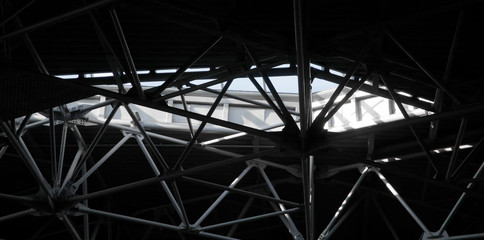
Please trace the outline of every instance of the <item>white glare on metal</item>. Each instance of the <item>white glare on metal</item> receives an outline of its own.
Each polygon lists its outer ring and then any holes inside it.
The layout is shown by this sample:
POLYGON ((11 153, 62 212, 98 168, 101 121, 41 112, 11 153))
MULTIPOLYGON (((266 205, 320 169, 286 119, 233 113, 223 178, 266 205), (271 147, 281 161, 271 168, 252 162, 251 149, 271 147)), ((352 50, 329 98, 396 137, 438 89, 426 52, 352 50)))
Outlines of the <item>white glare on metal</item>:
POLYGON ((105 77, 112 77, 113 75, 113 73, 111 72, 106 72, 104 73, 96 73, 84 74, 85 79, 86 78, 90 78, 105 77))
POLYGON ((255 69, 257 67, 254 65, 252 65, 250 69, 255 69))
POLYGON ((419 101, 426 102, 431 104, 435 103, 433 101, 423 98, 419 97, 417 98, 419 101))
POLYGON ((313 63, 310 63, 310 66, 313 68, 323 71, 324 69, 325 68, 321 66, 313 63))
POLYGON ((463 149, 472 148, 473 146, 474 145, 470 145, 466 144, 468 145, 462 145, 458 148, 463 149))
POLYGON ((63 79, 75 79, 79 77, 79 75, 77 74, 68 74, 64 75, 53 75, 56 77, 63 79))
POLYGON ((242 132, 240 133, 239 133, 231 135, 221 138, 208 141, 202 143, 202 145, 207 145, 222 141, 223 140, 227 140, 238 137, 246 135, 247 133, 242 132))
POLYGON ((412 97, 412 95, 408 93, 400 91, 396 93, 399 93, 397 94, 408 97, 412 97))
POLYGON ((156 68, 155 73, 159 74, 160 73, 174 73, 178 70, 176 69, 157 69, 156 68))
POLYGON ((189 68, 184 72, 203 72, 210 71, 210 68, 189 68))
POLYGON ((290 64, 283 64, 273 67, 273 69, 280 68, 289 68, 290 66, 290 64))
POLYGON ((340 76, 341 77, 345 77, 346 75, 347 74, 331 69, 329 69, 329 72, 334 75, 340 76))
POLYGON ((148 70, 139 70, 138 69, 137 74, 148 74, 151 72, 148 70))
POLYGON ((235 184, 240 180, 239 177, 235 178, 234 181, 229 185, 234 185, 235 184))
POLYGON ((386 186, 391 192, 394 196, 398 196, 399 195, 397 191, 394 189, 390 183, 386 183, 386 186))

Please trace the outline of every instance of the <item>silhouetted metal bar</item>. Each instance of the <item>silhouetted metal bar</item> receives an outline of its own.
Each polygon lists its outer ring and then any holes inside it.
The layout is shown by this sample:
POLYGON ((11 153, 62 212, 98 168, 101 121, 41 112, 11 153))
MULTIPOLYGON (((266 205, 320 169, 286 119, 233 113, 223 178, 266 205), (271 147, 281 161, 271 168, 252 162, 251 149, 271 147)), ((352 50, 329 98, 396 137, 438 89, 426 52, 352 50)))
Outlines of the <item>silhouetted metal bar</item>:
POLYGON ((141 99, 145 99, 144 91, 143 91, 139 77, 128 45, 121 25, 115 9, 110 9, 109 12, 113 21, 115 29, 122 47, 130 72, 131 78, 131 82, 133 86, 136 90, 139 98, 141 99))
POLYGON ((242 76, 251 74, 267 69, 274 67, 287 62, 286 60, 281 60, 269 63, 268 63, 260 67, 243 71, 233 74, 229 76, 220 77, 219 79, 185 89, 158 97, 152 100, 155 102, 159 102, 184 94, 192 92, 208 87, 225 82, 232 79, 242 76))
POLYGON ((365 168, 356 182, 350 191, 347 196, 343 201, 341 205, 327 226, 323 231, 319 237, 319 239, 325 238, 329 231, 332 231, 333 228, 337 222, 341 214, 345 209, 345 208, 355 193, 356 190, 363 181, 368 173, 369 173, 369 169, 365 168))
POLYGON ((384 31, 393 41, 407 56, 415 62, 415 63, 438 87, 452 99, 455 103, 460 104, 460 102, 456 96, 445 86, 419 61, 415 58, 391 32, 385 27, 383 29, 384 31))
POLYGON ((56 175, 58 171, 57 162, 57 149, 56 147, 57 145, 55 137, 55 122, 53 108, 50 108, 49 111, 49 120, 48 118, 49 124, 49 132, 50 148, 51 168, 51 174, 52 180, 54 183, 57 179, 56 175))
POLYGON ((481 148, 484 142, 484 137, 482 137, 477 144, 475 144, 473 148, 466 157, 457 168, 451 176, 451 178, 455 177, 455 175, 459 173, 459 172, 462 168, 473 155, 474 157, 474 153, 481 148))
POLYGON ((62 215, 62 221, 65 225, 68 230, 68 231, 74 239, 78 240, 82 240, 79 234, 76 229, 72 224, 68 217, 66 215, 62 215))
POLYGON ((18 196, 7 194, 0 193, 0 199, 16 201, 25 202, 32 202, 36 200, 32 198, 31 197, 23 196, 18 196))
POLYGON ((373 73, 369 73, 371 74, 368 74, 358 81, 357 85, 353 87, 352 88, 343 98, 343 99, 339 101, 323 119, 321 124, 324 126, 325 123, 339 110, 354 93, 366 82, 367 79, 371 77, 373 73))
POLYGON ((22 211, 7 215, 3 216, 0 217, 0 222, 1 222, 16 218, 28 215, 36 212, 38 210, 36 210, 32 208, 30 209, 29 209, 22 211))
POLYGON ((475 234, 470 234, 466 235, 454 236, 439 238, 439 240, 460 240, 477 239, 483 239, 484 237, 484 233, 477 233, 475 234))
MULTIPOLYGON (((451 220, 454 216, 457 210, 460 206, 466 197, 467 196, 467 192, 463 192, 451 211, 444 222, 439 230, 436 235, 439 236, 443 234, 451 220)), ((475 185, 474 181, 480 177, 484 168, 484 161, 483 161, 480 166, 479 168, 474 175, 471 182, 468 184, 466 189, 469 190, 475 185)))
MULTIPOLYGON (((186 118, 189 129, 190 135, 192 139, 194 135, 194 132, 192 122, 190 118, 186 118)), ((185 111, 189 111, 187 103, 184 95, 182 95, 184 94, 180 95, 180 97, 182 101, 183 107, 185 111)), ((181 89, 180 87, 179 90, 181 89)))
MULTIPOLYGON (((425 154, 428 160, 435 172, 435 177, 438 173, 438 170, 433 160, 429 150, 422 139, 421 138, 411 124, 409 127, 412 133, 425 154)), ((405 119, 405 120, 409 120, 410 118, 403 105, 397 96, 394 89, 385 78, 381 75, 380 74, 380 78, 387 88, 393 100, 394 100, 405 119)))
POLYGON ((41 28, 53 24, 64 21, 69 19, 86 13, 114 2, 114 0, 103 0, 105 1, 100 1, 75 10, 69 12, 47 20, 42 21, 8 34, 0 36, 0 42, 16 37, 41 28))
MULTIPOLYGON (((265 93, 263 95, 266 99, 269 104, 274 105, 273 109, 276 113, 280 114, 284 117, 281 118, 288 128, 289 127, 297 129, 297 126, 288 110, 271 81, 265 72, 261 70, 259 73, 263 79, 266 85, 269 89, 274 99, 279 107, 277 108, 274 104, 270 98, 266 98, 264 95, 267 95, 264 90, 259 90, 260 86, 255 80, 251 80, 257 88, 258 84, 259 86, 258 90, 265 93), (276 111, 280 111, 279 113, 276 111)), ((244 47, 247 53, 251 59, 256 68, 260 68, 262 63, 257 59, 255 55, 244 43, 244 47)), ((247 75, 251 78, 252 75, 247 75)))
POLYGON ((265 91, 260 85, 257 81, 252 75, 248 75, 248 77, 249 79, 263 97, 269 105, 273 111, 277 114, 280 119, 285 123, 288 121, 286 119, 280 110, 274 103, 272 100, 265 91))
POLYGON ((252 198, 256 198, 270 201, 279 203, 284 204, 295 207, 299 207, 301 205, 300 204, 293 202, 285 200, 274 198, 269 196, 256 193, 244 190, 229 187, 218 184, 205 181, 189 177, 184 176, 182 179, 183 180, 194 183, 211 187, 213 188, 231 192, 252 197, 252 198))
POLYGON ((129 106, 128 103, 123 103, 124 108, 126 109, 132 120, 134 124, 138 129, 150 147, 156 159, 159 163, 163 169, 163 172, 167 172, 169 170, 169 166, 168 165, 156 147, 156 146, 152 140, 148 135, 145 129, 129 106))
POLYGON ((61 137, 61 142, 59 151, 60 151, 59 155, 57 172, 56 175, 56 179, 54 184, 54 188, 56 188, 60 187, 64 162, 65 151, 66 145, 66 140, 67 136, 68 126, 66 123, 64 123, 61 137))
POLYGON ((21 123, 16 132, 16 135, 21 136, 22 136, 22 132, 23 132, 27 124, 31 118, 32 114, 29 114, 25 116, 21 123))
POLYGON ((371 171, 375 172, 388 189, 407 211, 415 221, 422 229, 425 233, 430 234, 432 233, 429 230, 425 225, 418 217, 399 194, 395 189, 378 169, 374 168, 369 168, 371 169, 371 171))
MULTIPOLYGON (((207 123, 206 121, 203 121, 198 128, 196 132, 184 150, 173 168, 177 170, 181 168, 183 164, 191 150, 193 146, 202 132, 207 123)), ((206 115, 207 117, 211 117, 214 112, 222 99, 224 95, 230 86, 233 80, 228 80, 221 92, 214 102, 206 115)))
POLYGON ((0 26, 2 26, 14 18, 24 10, 30 6, 30 5, 36 1, 37 0, 32 0, 26 3, 21 7, 14 12, 12 13, 7 17, 3 18, 3 16, 2 15, 3 20, 0 24, 0 26))
POLYGON ((276 212, 269 213, 251 217, 235 220, 226 222, 198 228, 200 231, 204 231, 223 227, 228 226, 235 224, 238 224, 257 220, 271 217, 295 212, 300 211, 300 209, 298 208, 291 208, 293 209, 284 210, 276 212))
POLYGON ((142 180, 106 189, 91 193, 81 196, 75 196, 71 199, 74 201, 81 201, 85 199, 89 199, 101 196, 112 194, 118 192, 136 188, 152 184, 159 182, 177 178, 183 176, 195 173, 206 171, 212 169, 250 160, 281 151, 277 148, 267 150, 255 153, 240 157, 237 157, 213 163, 187 169, 183 170, 168 172, 158 177, 149 178, 142 180))
POLYGON ((161 94, 165 89, 173 85, 185 71, 193 65, 208 52, 222 39, 224 35, 221 35, 204 47, 192 58, 186 63, 178 69, 177 70, 169 79, 164 82, 161 86, 154 88, 155 90, 152 96, 157 96, 161 94))
POLYGON ((388 228, 395 240, 399 240, 400 239, 397 234, 394 228, 389 221, 387 216, 383 210, 380 205, 377 201, 373 196, 370 196, 370 197, 374 204, 377 209, 378 212, 381 216, 388 228))
MULTIPOLYGON (((171 191, 165 181, 161 181, 160 183, 162 187, 176 211, 182 221, 185 225, 187 228, 189 225, 188 218, 186 217, 186 213, 182 212, 181 208, 180 208, 179 204, 173 195, 171 191)), ((156 177, 159 177, 161 174, 154 162, 145 146, 142 141, 141 137, 139 136, 135 136, 135 138, 137 142, 154 173, 156 177)))
POLYGON ((124 137, 114 146, 98 161, 84 174, 74 183, 71 185, 75 188, 78 188, 81 184, 85 182, 88 177, 93 173, 120 148, 122 147, 122 145, 132 137, 132 134, 128 134, 124 137))
POLYGON ((31 172, 42 190, 51 198, 54 198, 53 192, 51 187, 43 176, 35 161, 27 151, 28 151, 22 143, 21 139, 17 139, 17 138, 12 132, 6 123, 0 118, 0 127, 5 133, 12 144, 12 145, 16 150, 27 166, 27 167, 31 172))
POLYGON ((87 160, 87 159, 91 157, 92 152, 97 145, 99 141, 102 137, 107 129, 111 121, 121 104, 119 101, 113 108, 111 112, 106 119, 100 130, 97 133, 92 142, 89 146, 79 163, 76 167, 71 176, 67 175, 65 179, 66 182, 70 180, 72 177, 76 177, 79 173, 81 170, 82 166, 87 160))
MULTIPOLYGON (((266 104, 261 102, 246 98, 235 95, 233 94, 227 93, 226 92, 225 97, 231 98, 245 102, 258 106, 266 108, 271 108, 273 107, 269 104, 266 104)), ((220 91, 208 88, 204 88, 200 90, 216 94, 220 94, 220 91)), ((291 111, 293 110, 288 110, 289 113, 293 115, 299 116, 299 112, 291 111)), ((188 84, 185 84, 190 87, 197 86, 197 85, 189 83, 188 84)))
POLYGON ((170 230, 179 231, 182 229, 180 227, 162 223, 147 220, 128 216, 97 210, 92 209, 84 206, 80 205, 77 207, 79 212, 102 216, 121 220, 139 224, 147 225, 170 230))
POLYGON ((318 238, 318 240, 323 240, 330 239, 331 237, 334 233, 339 227, 349 216, 361 202, 363 198, 361 198, 351 206, 343 215, 340 219, 334 226, 327 234, 328 235, 324 236, 320 235, 318 238))
POLYGON ((445 179, 447 181, 449 181, 456 162, 459 154, 461 143, 463 139, 468 120, 467 118, 463 118, 462 117, 461 122, 456 139, 453 149, 451 157, 449 163, 445 179))
MULTIPOLYGON (((248 201, 245 204, 241 211, 237 217, 237 219, 242 219, 246 214, 248 210, 254 201, 255 198, 254 197, 250 197, 248 201)), ((234 224, 232 226, 227 234, 228 237, 234 236, 233 235, 237 229, 239 225, 240 224, 234 224)))
MULTIPOLYGON (((226 189, 209 207, 199 218, 194 224, 195 227, 199 227, 200 225, 208 216, 218 205, 228 194, 230 192, 226 189)), ((254 164, 249 164, 232 182, 229 186, 229 188, 234 188, 254 166, 254 164)), ((199 229, 203 231, 207 229, 199 229)))

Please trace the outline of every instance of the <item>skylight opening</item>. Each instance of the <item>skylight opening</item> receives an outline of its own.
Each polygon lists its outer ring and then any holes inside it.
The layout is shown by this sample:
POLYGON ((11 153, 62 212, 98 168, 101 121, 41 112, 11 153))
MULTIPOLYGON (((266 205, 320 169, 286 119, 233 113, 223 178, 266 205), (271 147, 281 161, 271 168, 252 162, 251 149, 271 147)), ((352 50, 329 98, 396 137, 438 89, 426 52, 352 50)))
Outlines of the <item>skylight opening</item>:
POLYGON ((84 74, 84 78, 97 78, 108 77, 112 77, 113 75, 113 73, 111 72, 106 72, 102 73, 90 73, 84 74))
POLYGON ((141 75, 148 74, 151 72, 148 70, 139 70, 138 69, 137 74, 141 75))
POLYGON ((334 69, 329 69, 329 72, 334 75, 340 76, 341 77, 345 77, 346 75, 346 74, 339 71, 333 70, 334 69))
POLYGON ((290 64, 280 64, 282 65, 278 65, 274 67, 273 68, 273 69, 284 68, 289 68, 290 66, 290 64))
POLYGON ((157 69, 156 68, 155 73, 159 74, 164 73, 174 73, 178 70, 176 69, 157 69))
POLYGON ((64 75, 53 75, 56 77, 63 79, 77 79, 79 76, 79 74, 66 74, 64 75))
POLYGON ((434 104, 434 102, 430 100, 424 98, 418 97, 417 99, 420 101, 432 104, 434 104))
POLYGON ((403 96, 410 97, 410 99, 413 95, 410 94, 402 91, 400 91, 396 93, 398 93, 398 94, 403 96))
POLYGON ((210 71, 210 68, 189 68, 184 72, 205 72, 210 71))
POLYGON ((323 71, 324 69, 325 68, 321 66, 313 63, 310 63, 310 65, 311 67, 316 69, 319 70, 323 71))

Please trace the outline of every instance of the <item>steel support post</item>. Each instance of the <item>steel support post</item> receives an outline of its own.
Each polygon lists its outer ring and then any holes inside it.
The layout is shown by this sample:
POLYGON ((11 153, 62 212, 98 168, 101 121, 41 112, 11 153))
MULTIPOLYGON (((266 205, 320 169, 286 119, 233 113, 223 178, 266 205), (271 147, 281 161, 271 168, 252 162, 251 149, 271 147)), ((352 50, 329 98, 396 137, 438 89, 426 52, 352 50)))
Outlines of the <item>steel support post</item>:
MULTIPOLYGON (((86 145, 76 125, 73 125, 71 128, 76 139, 78 145, 78 149, 75 156, 71 163, 70 167, 68 171, 60 189, 64 189, 67 184, 71 179, 73 173, 77 166, 77 165, 81 158, 84 153, 84 151, 86 147, 86 145)), ((74 191, 74 192, 76 191, 78 186, 76 186, 74 191)))
MULTIPOLYGON (((409 127, 412 133, 425 154, 428 160, 435 172, 435 176, 437 176, 438 172, 438 170, 433 160, 429 150, 422 139, 421 138, 411 124, 409 127)), ((403 105, 399 99, 398 98, 393 87, 385 79, 381 74, 380 78, 387 88, 393 100, 394 100, 405 119, 405 120, 409 120, 410 118, 403 105)))
POLYGON ((343 201, 341 205, 331 220, 321 234, 318 239, 324 239, 328 233, 330 231, 331 231, 334 226, 337 222, 339 217, 346 207, 354 194, 356 190, 363 181, 366 176, 369 172, 369 168, 365 168, 356 182, 350 191, 347 196, 343 201))
POLYGON ((413 61, 442 91, 448 95, 455 103, 460 104, 460 102, 458 98, 444 85, 428 70, 425 66, 410 53, 396 37, 393 33, 391 33, 385 26, 383 29, 384 31, 401 50, 413 61))
POLYGON ((407 211, 424 232, 428 234, 432 234, 429 230, 425 225, 418 217, 404 200, 395 189, 384 176, 377 168, 371 167, 371 171, 375 172, 388 189, 393 195, 407 211))
MULTIPOLYGON (((83 240, 90 240, 89 214, 85 214, 83 217, 83 240)), ((82 194, 87 194, 88 192, 88 183, 87 181, 82 184, 82 194)), ((86 174, 87 169, 86 164, 85 162, 82 169, 82 175, 86 174)), ((82 202, 84 206, 89 207, 88 199, 86 199, 82 202)))
MULTIPOLYGON (((182 153, 182 154, 177 161, 173 169, 177 170, 181 168, 182 166, 193 146, 202 132, 207 123, 206 121, 203 121, 198 128, 196 132, 182 153)), ((222 99, 224 95, 230 86, 233 80, 229 80, 223 88, 219 96, 218 96, 214 102, 206 115, 207 117, 211 117, 212 115, 215 111, 218 105, 222 99)))
POLYGON ((49 108, 49 133, 50 147, 51 167, 51 172, 52 182, 54 182, 55 183, 57 179, 56 175, 58 171, 57 160, 57 145, 55 137, 55 120, 54 115, 53 108, 49 108))
MULTIPOLYGON (((184 212, 179 204, 182 204, 180 200, 180 203, 176 200, 165 181, 161 181, 160 183, 163 189, 167 195, 169 199, 186 228, 188 229, 190 225, 187 217, 186 212, 184 212)), ((136 135, 135 138, 150 166, 156 177, 159 177, 161 174, 146 148, 141 139, 140 136, 136 135)))
MULTIPOLYGON (((187 123, 188 125, 191 138, 193 138, 194 134, 194 131, 191 119, 187 117, 186 116, 187 123)), ((185 111, 189 111, 188 107, 187 102, 184 95, 180 95, 181 101, 182 99, 182 104, 185 111)), ((181 90, 181 88, 178 89, 181 90)))
POLYGON ((474 146, 471 151, 472 152, 469 152, 465 159, 464 159, 453 173, 451 176, 451 178, 455 177, 456 173, 457 175, 461 169, 467 162, 474 154, 476 152, 483 146, 484 142, 484 137, 482 137, 474 146))
MULTIPOLYGON (((460 206, 466 197, 467 196, 467 192, 463 192, 458 200, 449 214, 436 234, 436 236, 439 236, 443 234, 443 233, 454 216, 457 210, 460 206)), ((471 182, 468 184, 466 190, 471 190, 474 185, 475 185, 475 180, 477 180, 481 175, 484 169, 484 161, 483 161, 480 166, 479 168, 474 175, 471 182)))
POLYGON ((458 158, 461 143, 464 136, 464 134, 467 124, 468 120, 467 118, 463 118, 462 117, 461 122, 456 139, 451 156, 446 174, 445 180, 450 182, 450 177, 454 169, 455 164, 458 158))
POLYGON ((0 127, 6 134, 12 145, 16 150, 20 156, 24 161, 42 190, 51 198, 55 197, 54 196, 52 188, 47 181, 43 176, 35 161, 29 153, 27 148, 22 143, 21 139, 17 139, 10 129, 7 124, 0 119, 0 127))
POLYGON ((25 116, 20 125, 17 129, 16 134, 16 135, 21 136, 22 136, 22 132, 23 132, 28 122, 30 121, 32 114, 29 114, 25 116))
POLYGON ((67 123, 64 122, 63 127, 61 138, 61 143, 59 151, 59 155, 57 167, 56 179, 54 183, 54 189, 57 190, 60 186, 62 177, 62 173, 64 162, 65 152, 66 146, 66 142, 68 127, 67 123))
POLYGON ((130 73, 131 78, 130 78, 132 85, 136 90, 138 98, 143 99, 145 99, 145 95, 143 89, 142 89, 140 80, 130 51, 127 42, 121 25, 115 9, 110 9, 110 11, 109 12, 113 21, 115 29, 122 47, 128 66, 130 73))
POLYGON ((288 124, 287 120, 283 114, 280 110, 274 103, 272 100, 265 91, 260 85, 257 81, 253 76, 254 75, 248 75, 248 77, 249 79, 263 97, 269 105, 270 107, 278 116, 283 122, 284 124, 288 124))
POLYGON ((18 212, 3 216, 0 217, 0 222, 6 221, 12 219, 24 216, 37 212, 38 211, 33 208, 18 212))
MULTIPOLYGON (((194 224, 195 227, 199 227, 200 225, 208 216, 218 205, 228 194, 230 192, 226 190, 220 195, 202 215, 194 224)), ((232 182, 229 186, 229 188, 234 188, 243 178, 254 166, 254 164, 249 164, 232 182)))
POLYGON ((131 134, 127 134, 114 146, 99 160, 85 173, 74 183, 72 185, 74 189, 76 189, 87 180, 88 177, 93 173, 106 161, 120 148, 121 148, 124 143, 130 139, 133 135, 131 134))

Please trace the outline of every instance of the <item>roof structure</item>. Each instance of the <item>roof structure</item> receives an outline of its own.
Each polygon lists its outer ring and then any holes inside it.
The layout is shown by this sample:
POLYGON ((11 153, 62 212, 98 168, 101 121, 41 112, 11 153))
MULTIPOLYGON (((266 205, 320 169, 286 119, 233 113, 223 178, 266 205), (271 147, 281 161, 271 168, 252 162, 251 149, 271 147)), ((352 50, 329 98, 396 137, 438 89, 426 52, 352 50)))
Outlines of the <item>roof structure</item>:
POLYGON ((482 180, 484 129, 482 68, 484 52, 484 5, 482 1, 398 1, 295 0, 271 1, 235 0, 226 1, 146 0, 21 1, 0 0, 0 239, 379 239, 484 239, 484 217, 482 180), (330 91, 314 91, 324 80, 337 85, 330 91), (344 116, 351 116, 356 123, 345 122, 344 116), (237 86, 246 86, 254 91, 242 91, 237 86), (360 124, 367 120, 374 122, 371 126, 360 124))

